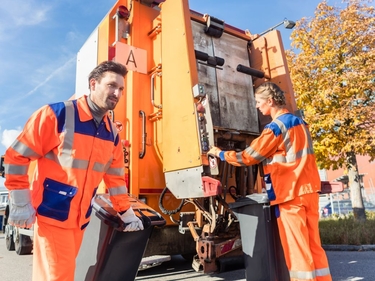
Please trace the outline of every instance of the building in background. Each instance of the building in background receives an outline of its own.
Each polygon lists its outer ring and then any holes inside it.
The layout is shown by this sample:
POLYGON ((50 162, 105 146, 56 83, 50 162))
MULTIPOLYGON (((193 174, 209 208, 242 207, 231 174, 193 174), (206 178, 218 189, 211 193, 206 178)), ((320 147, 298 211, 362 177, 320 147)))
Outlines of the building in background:
MULTIPOLYGON (((361 156, 357 155, 357 163, 363 189, 363 196, 364 200, 368 201, 375 202, 375 161, 370 161, 370 156, 361 156)), ((344 168, 334 170, 326 170, 324 169, 319 171, 321 180, 334 181, 342 181, 346 186, 346 188, 349 188, 348 183, 348 179, 344 168)))

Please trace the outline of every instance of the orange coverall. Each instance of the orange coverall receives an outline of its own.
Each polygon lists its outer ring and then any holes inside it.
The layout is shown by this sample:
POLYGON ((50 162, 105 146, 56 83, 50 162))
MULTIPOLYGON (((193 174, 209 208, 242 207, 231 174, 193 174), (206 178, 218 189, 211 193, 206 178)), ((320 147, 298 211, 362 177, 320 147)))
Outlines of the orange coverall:
POLYGON ((319 197, 318 193, 321 187, 320 179, 317 168, 310 134, 306 125, 303 120, 291 114, 284 108, 274 117, 273 121, 264 128, 261 135, 252 142, 248 148, 241 152, 229 151, 221 151, 219 155, 222 160, 234 165, 246 165, 263 164, 266 189, 271 205, 277 205, 277 221, 281 240, 289 273, 292 281, 300 280, 307 281, 331 281, 331 277, 327 258, 324 250, 321 246, 318 224, 319 219, 318 206, 319 197))
POLYGON ((5 158, 6 186, 9 190, 29 188, 28 171, 30 161, 37 160, 36 169, 32 184, 32 203, 37 212, 37 222, 34 229, 34 253, 33 280, 37 281, 66 280, 74 280, 75 259, 82 241, 84 229, 88 225, 92 209, 91 202, 102 179, 108 188, 113 207, 118 212, 125 211, 130 207, 124 177, 124 161, 122 147, 116 127, 106 115, 97 128, 95 124, 86 100, 87 95, 76 100, 46 105, 34 113, 27 122, 23 131, 12 145, 6 152, 5 158), (47 276, 42 276, 42 272, 47 272, 47 276))

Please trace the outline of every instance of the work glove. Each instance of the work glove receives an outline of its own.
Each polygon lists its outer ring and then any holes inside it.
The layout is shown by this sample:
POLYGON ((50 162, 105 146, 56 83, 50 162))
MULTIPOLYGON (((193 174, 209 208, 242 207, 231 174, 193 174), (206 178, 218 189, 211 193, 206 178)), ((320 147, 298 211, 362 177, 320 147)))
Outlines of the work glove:
POLYGON ((132 208, 130 207, 126 212, 122 214, 118 213, 118 214, 121 219, 125 224, 124 232, 129 232, 134 231, 143 230, 144 228, 142 221, 136 216, 132 208))
POLYGON ((34 208, 31 203, 31 193, 29 189, 21 189, 19 190, 10 190, 10 206, 8 222, 9 224, 17 227, 26 228, 30 228, 35 221, 35 215, 36 213, 34 208))
POLYGON ((209 155, 211 155, 216 157, 220 157, 219 154, 222 150, 217 147, 213 146, 211 146, 210 150, 206 153, 209 155))

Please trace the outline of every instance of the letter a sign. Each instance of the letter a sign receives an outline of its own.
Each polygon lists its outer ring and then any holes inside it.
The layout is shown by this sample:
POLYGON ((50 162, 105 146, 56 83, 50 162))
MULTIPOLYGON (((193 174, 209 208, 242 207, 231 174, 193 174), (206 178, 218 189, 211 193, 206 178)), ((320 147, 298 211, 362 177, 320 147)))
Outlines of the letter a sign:
POLYGON ((115 56, 114 60, 119 63, 121 63, 126 66, 129 71, 134 71, 142 73, 147 74, 147 54, 146 50, 145 50, 128 45, 121 42, 116 42, 115 47, 115 56))

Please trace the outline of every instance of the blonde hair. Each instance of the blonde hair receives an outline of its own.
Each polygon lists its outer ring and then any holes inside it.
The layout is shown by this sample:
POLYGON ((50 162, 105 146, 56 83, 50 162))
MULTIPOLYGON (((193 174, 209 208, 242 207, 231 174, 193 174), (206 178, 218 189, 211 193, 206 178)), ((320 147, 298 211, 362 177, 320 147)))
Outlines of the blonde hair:
POLYGON ((279 86, 274 83, 270 82, 265 82, 258 87, 255 92, 255 95, 260 95, 262 99, 266 99, 271 98, 275 101, 275 104, 279 106, 286 105, 286 102, 284 93, 279 86))

